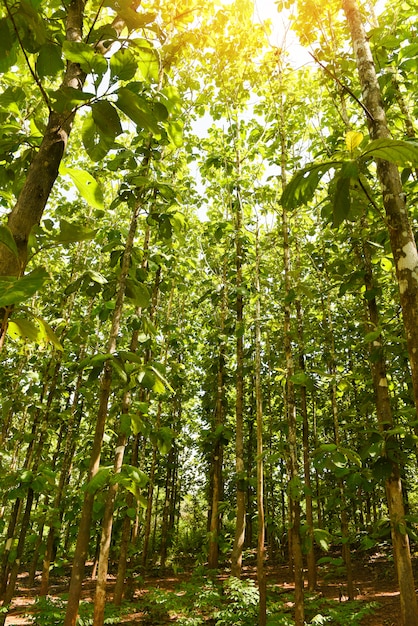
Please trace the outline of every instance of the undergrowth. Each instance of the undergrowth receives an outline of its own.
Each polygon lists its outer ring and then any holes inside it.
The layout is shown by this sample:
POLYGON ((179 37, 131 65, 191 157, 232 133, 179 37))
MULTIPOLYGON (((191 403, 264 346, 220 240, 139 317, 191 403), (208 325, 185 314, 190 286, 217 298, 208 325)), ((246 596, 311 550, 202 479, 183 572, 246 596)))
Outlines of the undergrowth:
MULTIPOLYGON (((121 624, 122 615, 140 610, 144 615, 140 623, 150 626, 174 623, 180 626, 254 626, 258 621, 258 590, 253 580, 242 580, 231 577, 220 583, 215 577, 203 576, 199 573, 188 582, 182 583, 173 591, 156 588, 149 589, 135 603, 127 604, 121 609, 108 604, 106 608, 104 624, 121 624)), ((307 595, 305 599, 306 624, 314 626, 329 624, 333 626, 360 626, 360 622, 363 617, 372 613, 379 606, 375 603, 345 602, 341 603, 331 600, 327 600, 318 595, 307 595)), ((276 587, 270 587, 268 595, 268 609, 267 626, 293 626, 293 596, 276 587)), ((37 626, 60 626, 64 623, 65 607, 65 600, 47 597, 37 599, 34 614, 30 616, 32 623, 37 626)), ((77 626, 90 626, 93 622, 92 618, 93 608, 92 603, 81 603, 80 614, 77 622, 77 626)))

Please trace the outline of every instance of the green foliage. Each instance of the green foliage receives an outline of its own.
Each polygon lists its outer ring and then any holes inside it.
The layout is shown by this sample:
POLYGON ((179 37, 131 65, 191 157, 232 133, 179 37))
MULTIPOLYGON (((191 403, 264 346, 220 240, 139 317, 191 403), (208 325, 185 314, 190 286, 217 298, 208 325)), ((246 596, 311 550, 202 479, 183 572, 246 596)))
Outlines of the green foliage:
POLYGON ((216 626, 252 626, 258 620, 258 605, 259 595, 258 590, 255 584, 252 580, 241 580, 234 577, 229 577, 223 585, 226 598, 226 605, 219 610, 214 612, 215 622, 216 626))
POLYGON ((14 278, 0 277, 0 307, 2 307, 20 304, 26 301, 44 286, 49 277, 49 275, 44 268, 38 268, 20 278, 14 278))
MULTIPOLYGON (((67 601, 53 597, 47 596, 45 597, 37 597, 34 607, 34 613, 26 616, 34 626, 60 626, 64 623, 66 603, 67 601)), ((127 606, 120 607, 115 607, 110 604, 105 607, 105 613, 104 624, 118 624, 123 623, 122 616, 130 610, 127 606)), ((92 603, 82 602, 79 608, 79 616, 77 619, 77 626, 91 626, 93 623, 93 614, 94 606, 92 603)))

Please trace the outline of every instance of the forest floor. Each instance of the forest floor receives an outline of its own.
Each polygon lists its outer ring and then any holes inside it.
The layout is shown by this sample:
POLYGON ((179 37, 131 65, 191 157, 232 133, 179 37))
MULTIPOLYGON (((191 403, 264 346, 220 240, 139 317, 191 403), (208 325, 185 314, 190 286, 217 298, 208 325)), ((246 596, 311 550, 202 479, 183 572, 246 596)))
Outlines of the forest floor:
MULTIPOLYGON (((354 576, 356 592, 356 605, 374 602, 378 605, 372 615, 368 615, 361 620, 361 626, 400 626, 400 602, 393 564, 388 559, 387 554, 376 554, 360 560, 354 559, 354 576)), ((181 586, 191 578, 193 571, 174 574, 169 572, 160 577, 156 572, 145 577, 142 581, 141 589, 137 590, 129 613, 124 614, 119 623, 127 625, 138 624, 174 624, 177 618, 173 615, 159 616, 158 622, 149 621, 149 615, 140 608, 148 594, 157 588, 163 592, 176 594, 181 586)), ((39 581, 32 587, 27 586, 28 573, 22 573, 19 578, 17 592, 6 620, 6 626, 20 626, 34 624, 30 616, 34 611, 35 601, 39 591, 39 581)), ((319 596, 337 603, 347 601, 344 592, 344 579, 338 576, 338 572, 332 572, 321 566, 318 582, 318 592, 319 596)), ((266 570, 268 586, 279 593, 291 592, 293 588, 289 574, 289 568, 285 565, 268 566, 266 570)), ((49 597, 58 600, 68 591, 69 576, 53 577, 49 597)), ((83 586, 83 602, 93 602, 95 582, 87 578, 83 586)), ((255 567, 247 566, 243 572, 243 578, 256 578, 255 567)), ((109 594, 111 598, 114 581, 109 578, 109 594)), ((227 578, 225 573, 220 579, 227 578)), ((418 563, 415 563, 415 571, 418 567, 418 563)), ((58 620, 50 623, 59 624, 58 620)))

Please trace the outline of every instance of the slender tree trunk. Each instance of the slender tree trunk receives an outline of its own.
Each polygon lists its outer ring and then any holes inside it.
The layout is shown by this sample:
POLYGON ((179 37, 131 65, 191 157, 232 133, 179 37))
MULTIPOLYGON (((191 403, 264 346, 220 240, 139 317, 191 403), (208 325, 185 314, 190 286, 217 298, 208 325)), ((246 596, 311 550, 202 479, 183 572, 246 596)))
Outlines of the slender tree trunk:
MULTIPOLYGON (((64 511, 61 504, 65 489, 70 479, 70 470, 76 447, 76 437, 81 419, 82 415, 82 407, 79 402, 81 385, 83 381, 83 374, 80 372, 75 386, 71 409, 71 419, 68 429, 64 457, 62 463, 57 491, 54 501, 54 510, 59 510, 59 522, 61 524, 64 511)), ((53 556, 56 531, 54 520, 51 520, 44 554, 41 583, 39 595, 43 596, 47 595, 49 587, 49 578, 51 562, 55 559, 53 556)), ((79 360, 83 359, 84 347, 80 352, 79 360)))
MULTIPOLYGON (((217 570, 219 555, 219 538, 220 524, 219 503, 222 498, 223 490, 222 470, 223 464, 223 446, 221 442, 222 438, 218 437, 215 443, 215 447, 212 456, 212 493, 210 513, 209 532, 208 568, 217 570)), ((220 341, 219 345, 216 396, 214 427, 214 431, 223 426, 224 398, 224 375, 225 345, 224 340, 226 309, 227 305, 226 298, 226 262, 224 261, 223 268, 222 291, 219 315, 219 333, 220 341)))
MULTIPOLYGON (((244 348, 242 327, 243 323, 243 318, 242 271, 243 258, 242 241, 242 201, 239 188, 237 188, 235 202, 235 230, 236 274, 236 328, 237 332, 236 345, 236 443, 235 451, 236 457, 236 522, 234 544, 231 559, 231 575, 240 578, 242 565, 242 554, 245 538, 245 498, 246 494, 244 456, 244 422, 243 418, 244 406, 244 348)), ((237 175, 240 171, 240 165, 239 156, 237 156, 237 175)))
MULTIPOLYGON (((102 626, 104 622, 104 615, 106 600, 106 589, 109 555, 112 532, 114 504, 118 489, 118 484, 115 482, 109 486, 102 524, 102 530, 98 566, 96 590, 94 604, 93 626, 102 626)), ((118 440, 115 452, 114 466, 113 470, 115 475, 121 472, 127 438, 126 434, 120 434, 118 440)))
MULTIPOLYGON (((154 444, 152 454, 151 465, 149 475, 147 501, 147 505, 145 514, 144 531, 144 535, 142 551, 142 565, 145 571, 146 571, 149 549, 149 545, 151 530, 152 513, 154 498, 155 476, 157 461, 157 446, 154 444)), ((160 406, 158 410, 162 410, 160 406)), ((159 423, 159 416, 157 420, 159 423)))
MULTIPOLYGON (((418 608, 415 590, 415 585, 411 559, 408 535, 405 531, 405 513, 399 462, 391 458, 392 473, 385 481, 385 488, 391 525, 391 531, 395 563, 400 591, 401 613, 402 625, 407 626, 415 626, 418 620, 418 608)), ((370 346, 370 365, 375 393, 377 414, 380 432, 384 433, 393 427, 393 417, 389 394, 389 388, 386 373, 386 363, 380 338, 376 338, 370 346)), ((366 292, 373 293, 374 289, 371 255, 368 243, 364 241, 363 248, 366 292)), ((368 319, 368 332, 375 331, 380 327, 380 323, 377 302, 375 297, 367 297, 368 319)), ((387 446, 392 436, 386 436, 387 446)))
POLYGON ((267 600, 266 596, 267 592, 265 570, 264 564, 265 558, 265 526, 264 503, 264 477, 263 454, 263 410, 261 376, 261 304, 260 281, 260 261, 259 238, 259 229, 257 223, 256 244, 256 269, 255 288, 256 294, 255 317, 255 390, 256 412, 257 446, 257 511, 258 529, 257 552, 257 577, 259 593, 259 615, 258 622, 259 626, 265 626, 267 618, 267 600))
MULTIPOLYGON (((313 531, 314 527, 313 518, 313 505, 310 462, 309 429, 307 403, 307 389, 305 385, 300 386, 301 411, 303 420, 303 455, 304 477, 306 492, 305 498, 307 531, 309 539, 307 554, 307 579, 309 591, 314 591, 316 587, 316 563, 314 547, 314 538, 313 531)), ((305 373, 305 362, 302 311, 300 300, 296 299, 296 307, 298 326, 299 352, 299 366, 301 371, 305 373)))
MULTIPOLYGON (((14 595, 15 588, 21 560, 23 553, 27 530, 29 526, 30 518, 34 495, 33 489, 30 487, 28 491, 28 497, 27 495, 25 510, 22 519, 22 523, 18 542, 16 552, 16 556, 11 568, 10 576, 4 597, 3 607, 8 607, 14 595)), ((0 611, 0 626, 4 625, 6 620, 8 611, 0 611)))
POLYGON ((291 316, 290 303, 286 297, 290 292, 290 262, 289 229, 287 213, 283 208, 282 222, 283 240, 283 251, 285 282, 284 325, 284 346, 286 366, 286 407, 288 430, 288 469, 289 481, 288 488, 289 510, 289 533, 291 556, 295 582, 295 626, 304 626, 304 587, 303 562, 300 531, 301 515, 301 487, 299 483, 299 468, 297 444, 297 432, 296 407, 292 377, 294 373, 294 366, 291 341, 291 316))
MULTIPOLYGON (((90 531, 94 498, 94 494, 91 489, 86 489, 81 515, 75 552, 73 562, 68 601, 64 626, 76 626, 82 583, 90 538, 90 531)), ((110 395, 112 378, 112 367, 109 359, 104 363, 104 369, 100 383, 99 402, 87 482, 89 483, 99 470, 102 444, 108 409, 108 403, 110 395)), ((127 277, 129 271, 133 244, 136 231, 139 207, 137 207, 133 213, 125 247, 119 280, 115 306, 107 349, 108 353, 112 354, 115 352, 122 314, 127 277)))
MULTIPOLYGON (((328 329, 329 339, 329 349, 330 353, 328 366, 330 374, 332 378, 331 389, 331 405, 333 424, 334 438, 334 442, 338 449, 340 444, 339 411, 338 411, 336 378, 337 372, 334 336, 330 302, 328 295, 327 306, 327 310, 324 309, 324 323, 328 329)), ((347 594, 350 600, 354 600, 354 587, 350 545, 349 540, 349 522, 346 497, 345 496, 345 487, 342 479, 338 479, 337 482, 340 495, 340 502, 341 510, 340 514, 341 522, 342 548, 342 556, 346 570, 347 594)))
POLYGON ((172 504, 173 491, 172 486, 172 477, 174 470, 174 464, 176 461, 175 446, 173 445, 170 450, 167 460, 167 471, 165 485, 165 494, 162 517, 161 532, 161 543, 160 550, 161 568, 165 568, 167 556, 167 552, 170 542, 170 538, 171 530, 169 526, 169 515, 172 504))
MULTIPOLYGON (((418 405, 418 254, 408 214, 405 195, 403 192, 401 179, 397 166, 389 162, 377 159, 376 166, 381 188, 392 252, 394 258, 399 289, 408 352, 409 356, 416 408, 418 405)), ((390 137, 383 101, 368 38, 362 22, 362 17, 356 0, 343 0, 342 4, 351 34, 363 96, 364 104, 369 113, 367 120, 370 137, 374 139, 390 137)))

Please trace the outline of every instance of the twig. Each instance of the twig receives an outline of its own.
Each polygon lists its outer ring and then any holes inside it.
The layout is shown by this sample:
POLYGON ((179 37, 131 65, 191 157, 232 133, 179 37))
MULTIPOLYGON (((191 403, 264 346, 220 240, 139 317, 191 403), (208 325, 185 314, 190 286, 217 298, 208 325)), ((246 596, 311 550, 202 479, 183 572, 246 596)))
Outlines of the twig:
POLYGON ((364 111, 369 119, 373 122, 375 121, 372 115, 368 109, 359 99, 353 92, 350 88, 345 85, 334 73, 330 70, 311 52, 309 52, 310 55, 319 66, 335 81, 339 84, 341 88, 349 94, 360 106, 364 111))
POLYGON ((45 102, 49 112, 51 112, 51 108, 48 96, 47 95, 39 78, 36 73, 33 69, 31 65, 22 41, 13 15, 8 5, 7 0, 3 0, 7 12, 13 25, 14 30, 20 46, 26 61, 27 65, 32 76, 39 88, 43 98, 45 102))

